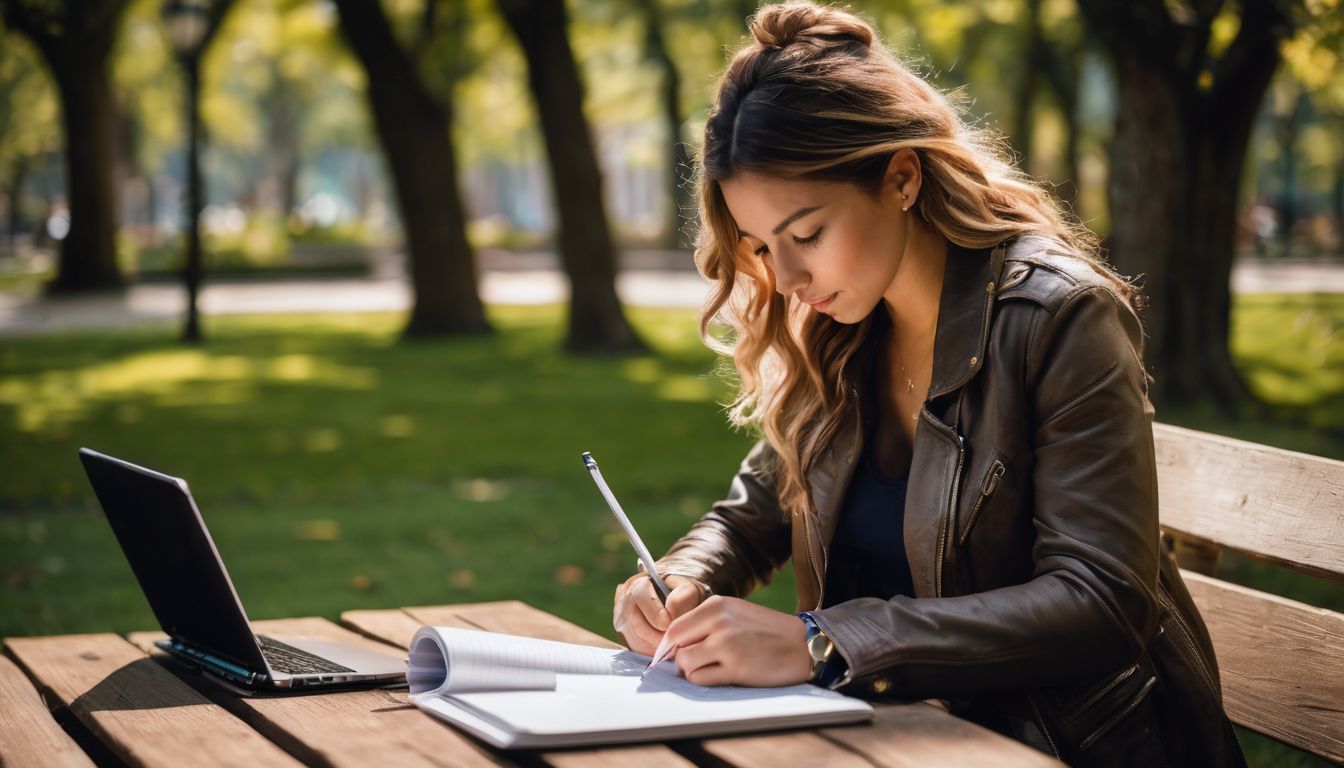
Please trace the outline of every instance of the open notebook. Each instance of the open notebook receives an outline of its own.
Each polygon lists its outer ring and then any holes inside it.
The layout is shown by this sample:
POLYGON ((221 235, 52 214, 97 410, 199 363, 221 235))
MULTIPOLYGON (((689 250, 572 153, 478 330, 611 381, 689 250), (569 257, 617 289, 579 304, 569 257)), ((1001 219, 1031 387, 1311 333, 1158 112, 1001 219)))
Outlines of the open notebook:
POLYGON ((838 724, 872 719, 873 709, 867 702, 807 684, 776 688, 708 687, 692 684, 677 673, 673 661, 662 662, 640 679, 649 657, 626 650, 607 649, 496 633, 447 627, 424 627, 417 632, 410 645, 408 679, 414 705, 500 748, 552 747, 697 737, 777 728, 838 724))

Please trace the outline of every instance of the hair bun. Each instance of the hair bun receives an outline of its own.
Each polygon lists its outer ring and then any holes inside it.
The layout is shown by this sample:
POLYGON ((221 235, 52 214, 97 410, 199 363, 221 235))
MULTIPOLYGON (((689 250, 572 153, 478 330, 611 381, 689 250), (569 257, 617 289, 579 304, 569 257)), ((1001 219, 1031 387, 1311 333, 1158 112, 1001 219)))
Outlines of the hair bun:
POLYGON ((871 47, 874 39, 873 29, 860 19, 844 11, 831 7, 795 1, 763 6, 750 18, 749 27, 756 41, 763 47, 784 48, 796 42, 805 41, 824 47, 837 44, 856 43, 864 47, 871 47))

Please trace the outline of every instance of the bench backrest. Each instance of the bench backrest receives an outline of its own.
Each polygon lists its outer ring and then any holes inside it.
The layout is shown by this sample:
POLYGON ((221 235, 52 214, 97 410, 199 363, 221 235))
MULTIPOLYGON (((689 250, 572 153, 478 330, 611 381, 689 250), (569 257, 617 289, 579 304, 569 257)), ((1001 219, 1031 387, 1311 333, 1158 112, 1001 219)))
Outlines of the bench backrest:
MULTIPOLYGON (((1154 424, 1162 529, 1180 539, 1192 539, 1217 547, 1227 547, 1275 565, 1335 581, 1344 581, 1344 462, 1304 454, 1162 424, 1154 424)), ((1344 761, 1344 614, 1275 596, 1187 570, 1182 573, 1213 639, 1221 675, 1225 707, 1232 721, 1297 748, 1337 761, 1344 761)))

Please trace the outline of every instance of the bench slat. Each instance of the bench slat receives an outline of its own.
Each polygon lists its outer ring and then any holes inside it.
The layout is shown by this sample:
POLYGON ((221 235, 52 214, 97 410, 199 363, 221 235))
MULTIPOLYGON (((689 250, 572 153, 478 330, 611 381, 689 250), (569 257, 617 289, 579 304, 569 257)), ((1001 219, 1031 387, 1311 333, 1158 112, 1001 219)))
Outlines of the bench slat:
POLYGON ((298 762, 244 723, 205 698, 125 640, 111 633, 6 639, 10 652, 36 683, 51 693, 118 757, 130 765, 163 766, 197 765, 298 766, 298 762))
POLYGON ((1159 487, 1160 522, 1164 528, 1235 549, 1290 569, 1334 580, 1344 580, 1344 462, 1162 424, 1153 424, 1159 487))
MULTIPOLYGON (((380 764, 404 766, 459 765, 499 765, 500 761, 472 740, 421 713, 408 702, 405 690, 342 691, 319 694, 239 697, 198 676, 193 679, 199 690, 229 709, 253 727, 307 762, 335 766, 362 766, 380 764)), ((322 618, 311 617, 252 622, 258 633, 353 643, 376 651, 398 653, 397 649, 359 635, 322 618)), ((152 643, 164 636, 156 631, 131 634, 130 640, 147 651, 158 653, 152 643)))
POLYGON ((843 726, 828 728, 820 731, 826 738, 834 740, 865 756, 872 764, 913 768, 948 764, 948 755, 956 755, 956 765, 1012 768, 1036 766, 1061 766, 1055 759, 1021 743, 965 720, 952 716, 941 709, 922 702, 905 704, 878 704, 874 728, 843 726))
MULTIPOLYGON (((399 612, 406 620, 383 611, 350 611, 342 614, 342 620, 366 633, 406 647, 416 629, 423 625, 460 627, 609 647, 617 646, 600 636, 518 601, 407 608, 399 612)), ((653 767, 685 768, 691 764, 669 747, 657 744, 576 749, 539 754, 544 763, 562 768, 610 765, 615 766, 637 765, 653 767)))
POLYGON ((1344 760, 1344 615, 1183 570, 1182 576, 1210 632, 1218 661, 1226 709, 1233 722, 1296 747, 1339 762, 1344 760))
POLYGON ((57 723, 32 684, 18 667, 6 657, 0 655, 0 764, 14 768, 36 768, 48 766, 67 766, 71 768, 94 765, 75 742, 57 723))

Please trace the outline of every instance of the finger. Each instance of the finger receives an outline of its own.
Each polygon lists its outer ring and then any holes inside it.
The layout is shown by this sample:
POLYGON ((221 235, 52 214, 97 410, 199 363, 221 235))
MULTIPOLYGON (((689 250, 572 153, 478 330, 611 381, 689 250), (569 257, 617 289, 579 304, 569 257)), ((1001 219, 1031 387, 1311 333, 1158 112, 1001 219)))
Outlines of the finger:
POLYGON ((700 590, 695 585, 688 582, 680 582, 670 593, 665 608, 669 615, 674 619, 690 611, 700 603, 700 590))
POLYGON ((628 638, 639 638, 641 648, 635 648, 633 644, 631 648, 647 655, 662 640, 664 633, 650 625, 639 610, 632 609, 624 614, 625 623, 622 632, 628 638))
POLYGON ((636 591, 634 599, 645 619, 652 626, 658 629, 660 633, 666 630, 671 622, 672 618, 654 590, 651 581, 645 579, 647 589, 636 586, 631 589, 636 591))
POLYGON ((692 683, 703 686, 714 686, 731 684, 733 678, 729 669, 719 662, 713 662, 684 673, 685 678, 692 683))
POLYGON ((722 598, 713 596, 704 602, 682 615, 672 620, 666 631, 678 646, 685 647, 699 643, 709 636, 718 622, 722 605, 722 598))
POLYGON ((613 606, 612 621, 613 627, 618 633, 623 631, 624 622, 623 617, 623 597, 626 591, 625 584, 620 584, 616 586, 613 602, 613 606))

